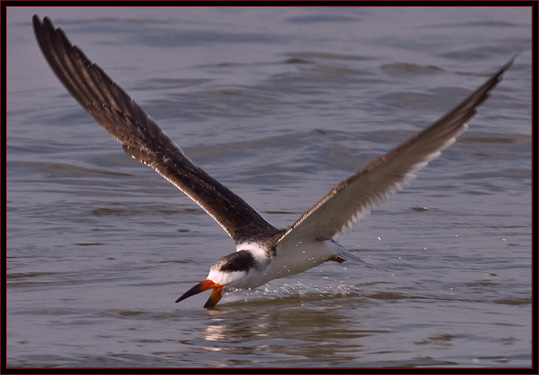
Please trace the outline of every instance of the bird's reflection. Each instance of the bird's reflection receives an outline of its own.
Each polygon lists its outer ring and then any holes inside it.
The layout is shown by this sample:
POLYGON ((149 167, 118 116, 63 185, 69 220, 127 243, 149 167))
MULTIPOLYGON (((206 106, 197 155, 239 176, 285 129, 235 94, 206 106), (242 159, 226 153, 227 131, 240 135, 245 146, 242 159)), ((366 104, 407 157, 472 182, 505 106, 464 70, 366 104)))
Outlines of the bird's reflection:
POLYGON ((318 361, 325 356, 329 358, 343 360, 357 358, 357 352, 361 347, 357 339, 370 335, 372 331, 359 329, 360 323, 344 313, 342 307, 348 303, 362 303, 360 295, 344 295, 340 298, 333 295, 313 294, 300 297, 294 296, 271 300, 231 303, 221 308, 208 311, 209 323, 203 328, 203 337, 207 344, 202 349, 208 351, 229 354, 272 354, 286 355, 293 363, 295 359, 303 361, 307 358, 312 358, 318 361), (331 299, 339 299, 337 304, 338 308, 332 307, 331 299), (309 299, 309 307, 301 306, 309 299))

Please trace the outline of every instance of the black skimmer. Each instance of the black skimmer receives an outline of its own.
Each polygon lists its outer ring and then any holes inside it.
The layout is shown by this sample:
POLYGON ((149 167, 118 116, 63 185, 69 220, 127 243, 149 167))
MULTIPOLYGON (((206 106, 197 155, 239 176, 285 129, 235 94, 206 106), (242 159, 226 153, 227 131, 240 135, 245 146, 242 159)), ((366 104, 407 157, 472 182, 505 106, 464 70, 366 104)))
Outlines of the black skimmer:
POLYGON ((455 108, 432 125, 338 184, 326 195, 286 230, 279 229, 270 224, 243 200, 198 167, 194 165, 137 103, 133 100, 77 47, 71 44, 61 29, 55 28, 48 18, 41 19, 34 14, 33 23, 36 38, 46 60, 69 92, 90 114, 93 118, 121 143, 125 152, 135 159, 151 167, 191 198, 217 222, 235 242, 237 251, 220 259, 212 265, 207 278, 178 298, 177 302, 212 288, 212 292, 204 307, 213 308, 221 298, 223 289, 254 288, 271 280, 303 272, 327 261, 363 262, 333 239, 371 212, 373 207, 401 188, 401 184, 414 177, 415 172, 425 166, 455 141, 458 136, 467 129, 467 122, 476 114, 478 106, 488 98, 490 90, 495 87, 506 70, 512 65, 514 57, 455 108))

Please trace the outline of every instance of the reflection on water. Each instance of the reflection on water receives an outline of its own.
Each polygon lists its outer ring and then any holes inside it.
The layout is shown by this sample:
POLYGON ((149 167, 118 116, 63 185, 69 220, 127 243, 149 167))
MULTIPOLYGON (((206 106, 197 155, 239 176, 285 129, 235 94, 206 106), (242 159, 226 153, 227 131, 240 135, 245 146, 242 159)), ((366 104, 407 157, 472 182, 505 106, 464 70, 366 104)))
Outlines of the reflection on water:
POLYGON ((307 313, 303 307, 280 309, 276 310, 274 305, 271 310, 255 307, 250 314, 242 313, 242 320, 233 320, 231 324, 229 314, 233 313, 212 312, 211 317, 212 324, 207 325, 204 331, 204 338, 212 344, 203 348, 212 351, 218 351, 224 354, 237 354, 241 352, 248 354, 272 354, 287 358, 277 362, 281 364, 314 360, 318 362, 324 362, 321 358, 329 358, 327 365, 340 363, 354 359, 355 355, 349 352, 359 349, 354 346, 344 345, 349 340, 357 340, 369 335, 369 331, 339 328, 348 326, 345 317, 341 316, 335 311, 312 310, 307 313), (242 346, 234 345, 227 345, 241 342, 242 346))

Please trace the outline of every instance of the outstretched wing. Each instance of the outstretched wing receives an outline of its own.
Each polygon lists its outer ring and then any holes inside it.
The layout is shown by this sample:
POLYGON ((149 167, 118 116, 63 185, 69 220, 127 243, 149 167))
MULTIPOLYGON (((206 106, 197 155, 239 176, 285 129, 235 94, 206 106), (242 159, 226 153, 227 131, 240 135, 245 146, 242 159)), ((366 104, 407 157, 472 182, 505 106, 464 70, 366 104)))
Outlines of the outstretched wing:
POLYGON ((264 220, 260 215, 243 200, 199 168, 194 165, 137 103, 133 100, 96 65, 91 62, 78 47, 72 45, 60 28, 55 29, 50 20, 45 17, 42 23, 36 14, 33 18, 34 31, 39 45, 48 63, 69 92, 93 118, 121 143, 124 151, 135 159, 150 166, 187 195, 212 216, 235 241, 239 242, 255 233, 274 232, 278 230, 264 220))
POLYGON ((467 129, 467 121, 476 114, 478 106, 488 98, 490 90, 494 88, 501 79, 504 72, 512 65, 514 57, 495 74, 458 106, 428 128, 408 140, 385 155, 372 162, 365 168, 337 185, 321 200, 313 207, 302 215, 283 235, 278 241, 282 248, 293 248, 292 243, 308 239, 328 240, 354 225, 358 221, 370 213, 374 205, 381 203, 391 194, 399 190, 404 182, 414 177, 416 171, 426 166, 428 162, 439 156, 442 150, 454 143, 457 137, 467 129))

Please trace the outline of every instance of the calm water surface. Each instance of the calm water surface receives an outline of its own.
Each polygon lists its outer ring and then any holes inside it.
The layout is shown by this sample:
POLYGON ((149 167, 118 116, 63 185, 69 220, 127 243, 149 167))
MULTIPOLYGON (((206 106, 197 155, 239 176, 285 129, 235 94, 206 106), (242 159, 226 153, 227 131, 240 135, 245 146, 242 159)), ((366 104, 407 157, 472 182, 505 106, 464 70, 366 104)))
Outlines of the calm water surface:
POLYGON ((11 367, 374 367, 526 367, 531 365, 531 17, 530 8, 473 8, 67 8, 8 8, 7 215, 7 365, 11 367), (459 141, 419 174, 417 179, 338 240, 376 268, 327 264, 294 277, 273 281, 257 290, 226 294, 216 311, 202 309, 206 294, 175 304, 174 300, 195 283, 204 279, 213 261, 235 250, 232 242, 208 215, 160 176, 126 156, 119 145, 78 106, 52 74, 33 39, 31 15, 50 16, 83 51, 136 99, 184 150, 188 156, 256 208, 274 225, 286 228, 339 181, 431 123, 477 87, 518 51, 517 61, 459 141))

